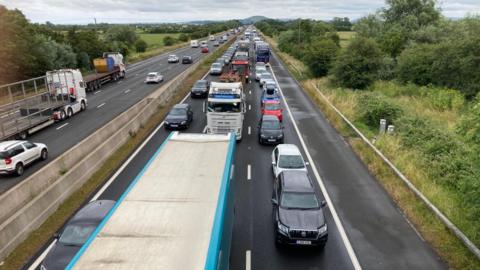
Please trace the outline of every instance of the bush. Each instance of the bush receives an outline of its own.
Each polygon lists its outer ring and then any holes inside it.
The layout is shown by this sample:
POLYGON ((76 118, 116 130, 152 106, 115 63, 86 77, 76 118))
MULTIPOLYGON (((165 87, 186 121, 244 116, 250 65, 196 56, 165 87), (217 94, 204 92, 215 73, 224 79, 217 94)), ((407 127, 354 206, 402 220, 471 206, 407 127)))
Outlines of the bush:
POLYGON ((343 49, 336 61, 332 70, 335 80, 340 86, 357 89, 363 89, 367 87, 377 78, 377 74, 381 64, 382 54, 376 42, 372 39, 361 37, 355 37, 347 47, 343 49))
POLYGON ((480 97, 477 96, 477 99, 473 102, 468 110, 462 117, 457 127, 457 132, 461 135, 468 141, 474 143, 478 146, 480 145, 480 97))
POLYGON ((173 37, 169 36, 165 36, 163 39, 164 46, 170 46, 174 45, 176 41, 173 37))
POLYGON ((138 39, 135 43, 136 52, 145 52, 148 46, 148 44, 142 39, 138 39))
POLYGON ((461 93, 456 90, 451 89, 447 89, 429 88, 428 93, 427 91, 427 96, 433 108, 443 111, 446 110, 458 110, 463 107, 464 103, 464 97, 461 93))
POLYGON ((183 33, 179 35, 178 40, 182 42, 187 42, 189 39, 188 35, 187 35, 183 33))
POLYGON ((363 93, 358 97, 357 108, 356 107, 358 119, 374 130, 379 127, 380 119, 386 119, 388 124, 392 124, 396 122, 397 118, 401 115, 402 111, 399 106, 388 101, 387 98, 382 95, 377 93, 367 92, 368 93, 363 93))
POLYGON ((330 69, 339 49, 338 45, 330 39, 317 39, 310 43, 305 50, 304 61, 309 68, 313 75, 318 77, 327 75, 330 69))

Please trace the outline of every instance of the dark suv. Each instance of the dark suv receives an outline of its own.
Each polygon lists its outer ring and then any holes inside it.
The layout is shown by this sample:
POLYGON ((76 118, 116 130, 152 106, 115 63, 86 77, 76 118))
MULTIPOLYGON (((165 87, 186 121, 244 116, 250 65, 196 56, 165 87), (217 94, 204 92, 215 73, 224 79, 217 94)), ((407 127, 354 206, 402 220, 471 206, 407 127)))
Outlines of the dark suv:
POLYGON ((318 246, 323 248, 327 241, 328 237, 327 225, 322 208, 326 205, 325 201, 320 201, 317 193, 307 173, 302 171, 292 170, 282 172, 275 181, 272 197, 275 239, 278 244, 303 245, 306 246, 318 246))

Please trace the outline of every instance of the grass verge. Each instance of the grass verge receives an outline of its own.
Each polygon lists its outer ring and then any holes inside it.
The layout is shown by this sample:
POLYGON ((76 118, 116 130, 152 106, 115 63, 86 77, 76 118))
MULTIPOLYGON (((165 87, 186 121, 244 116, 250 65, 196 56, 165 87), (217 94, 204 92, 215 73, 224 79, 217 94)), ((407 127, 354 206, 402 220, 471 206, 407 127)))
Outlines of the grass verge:
MULTIPOLYGON (((275 40, 267 38, 276 53, 286 65, 291 74, 299 81, 303 89, 321 110, 322 110, 329 121, 349 143, 355 152, 367 166, 370 171, 382 185, 423 237, 437 252, 444 261, 453 269, 480 269, 480 262, 446 226, 441 222, 415 194, 411 192, 408 188, 380 158, 374 153, 372 149, 365 144, 343 120, 325 101, 311 83, 318 84, 319 80, 309 79, 306 67, 302 66, 300 61, 287 54, 279 51, 275 40)), ((326 94, 330 101, 337 106, 340 102, 340 108, 354 108, 353 104, 355 103, 354 97, 346 95, 333 97, 327 92, 326 94)), ((323 81, 322 88, 329 86, 323 81)), ((429 188, 435 192, 439 189, 429 188)), ((352 112, 344 112, 347 116, 352 112)))
POLYGON ((62 203, 59 207, 39 228, 34 231, 0 263, 0 269, 11 270, 20 269, 37 252, 49 241, 54 233, 58 231, 69 218, 82 206, 95 190, 96 190, 108 179, 148 136, 161 122, 170 108, 181 100, 189 91, 195 82, 208 72, 211 64, 220 56, 233 41, 233 38, 221 48, 210 55, 200 64, 196 70, 192 72, 177 91, 173 98, 169 101, 168 105, 159 107, 157 112, 134 134, 136 135, 130 137, 127 142, 111 155, 98 171, 78 190, 62 203))

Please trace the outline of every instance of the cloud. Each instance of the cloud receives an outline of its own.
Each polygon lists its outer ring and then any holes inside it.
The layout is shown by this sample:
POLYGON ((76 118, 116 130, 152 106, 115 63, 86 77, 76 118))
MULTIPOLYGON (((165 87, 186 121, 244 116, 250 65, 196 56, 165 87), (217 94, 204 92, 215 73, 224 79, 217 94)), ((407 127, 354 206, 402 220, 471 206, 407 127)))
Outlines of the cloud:
MULTIPOLYGON (((95 17, 98 22, 123 23, 136 22, 177 22, 197 20, 218 20, 248 17, 254 15, 262 15, 273 18, 308 18, 328 20, 334 17, 348 17, 355 19, 374 12, 385 5, 383 0, 262 0, 239 0, 235 1, 227 0, 134 0, 71 0, 67 1, 53 0, 0 0, 0 4, 4 5, 10 8, 19 8, 32 22, 41 22, 50 21, 54 23, 65 24, 92 23, 95 17)), ((480 14, 480 0, 441 0, 440 7, 445 15, 451 17, 462 17, 468 14, 480 14)))

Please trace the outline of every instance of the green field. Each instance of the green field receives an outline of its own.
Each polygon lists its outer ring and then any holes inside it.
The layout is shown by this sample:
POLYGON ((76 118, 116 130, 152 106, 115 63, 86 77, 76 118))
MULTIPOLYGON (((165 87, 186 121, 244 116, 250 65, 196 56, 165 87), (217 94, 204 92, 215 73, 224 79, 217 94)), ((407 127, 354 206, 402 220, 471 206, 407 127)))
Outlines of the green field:
POLYGON ((349 42, 356 34, 355 32, 349 31, 340 31, 336 33, 339 35, 340 39, 340 45, 341 47, 345 47, 349 42))
POLYGON ((139 37, 145 41, 148 45, 147 51, 148 50, 149 50, 162 47, 164 46, 163 41, 164 37, 169 36, 176 38, 181 34, 177 33, 167 33, 155 34, 143 33, 139 33, 139 37))

